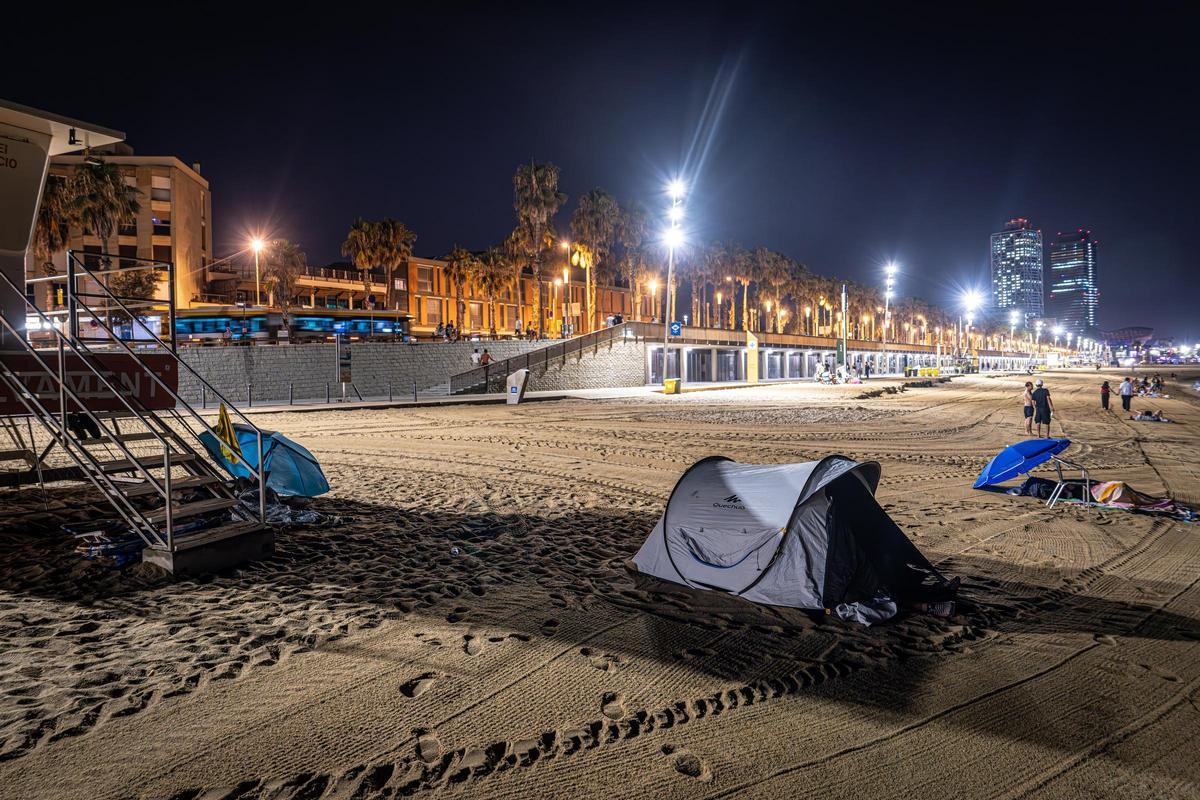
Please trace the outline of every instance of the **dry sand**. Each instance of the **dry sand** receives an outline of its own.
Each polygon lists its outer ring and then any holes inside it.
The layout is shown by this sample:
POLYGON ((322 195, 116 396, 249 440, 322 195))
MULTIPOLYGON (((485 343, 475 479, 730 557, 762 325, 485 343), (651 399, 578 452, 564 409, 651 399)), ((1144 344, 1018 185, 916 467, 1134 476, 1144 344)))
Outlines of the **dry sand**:
MULTIPOLYGON (((971 482, 988 457, 1019 436, 1019 378, 968 377, 946 386, 862 399, 859 387, 762 387, 630 400, 542 402, 520 406, 282 414, 258 419, 312 448, 335 489, 313 507, 342 517, 339 524, 284 532, 274 560, 205 580, 176 581, 142 565, 119 572, 78 561, 60 538, 37 532, 48 513, 93 514, 77 489, 0 496, 0 798, 286 798, 419 796, 490 797, 1187 797, 1200 797, 1200 584, 1200 527, 1142 515, 1045 506, 1033 499, 972 491, 971 482), (748 463, 810 460, 834 452, 883 462, 880 501, 929 557, 965 584, 961 614, 947 621, 915 616, 871 629, 635 580, 626 568, 685 466, 717 452, 748 463)), ((1152 401, 1181 425, 1135 424, 1098 408, 1096 374, 1057 373, 1048 378, 1066 432, 1097 478, 1124 478, 1141 490, 1200 505, 1200 408, 1192 398, 1152 401)))

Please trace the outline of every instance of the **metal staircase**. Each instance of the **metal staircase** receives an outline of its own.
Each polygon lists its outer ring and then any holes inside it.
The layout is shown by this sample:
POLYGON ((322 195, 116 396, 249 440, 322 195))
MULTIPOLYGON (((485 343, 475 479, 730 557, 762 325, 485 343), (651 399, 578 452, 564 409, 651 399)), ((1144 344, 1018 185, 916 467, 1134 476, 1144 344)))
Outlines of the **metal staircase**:
MULTIPOLYGON (((27 313, 38 320, 52 347, 39 347, 25 338, 24 326, 0 316, 7 341, 21 343, 23 350, 0 354, 0 387, 26 412, 30 434, 23 437, 13 417, 3 424, 17 448, 0 452, 0 458, 25 461, 41 480, 77 479, 91 483, 107 500, 119 517, 145 544, 143 559, 172 571, 204 571, 273 553, 273 537, 266 525, 266 500, 262 470, 262 432, 176 353, 174 338, 173 266, 144 259, 120 258, 120 267, 112 268, 107 258, 97 263, 105 269, 93 269, 69 251, 65 310, 43 312, 4 275, 0 288, 26 296, 27 313), (180 370, 186 370, 246 425, 258 432, 255 466, 245 463, 256 504, 242 503, 229 480, 208 454, 199 436, 215 431, 176 389, 180 370), (122 297, 112 293, 103 277, 133 269, 168 271, 168 302, 122 297), (167 305, 168 340, 151 331, 132 309, 167 305), (121 338, 112 318, 118 316, 138 325, 138 347, 121 338), (64 453, 72 467, 51 469, 46 459, 54 451, 64 453), (50 443, 35 453, 33 427, 38 425, 50 443), (152 383, 153 403, 134 387, 144 386, 152 383), (86 320, 90 335, 80 336, 80 319, 86 320)), ((63 280, 57 276, 28 281, 63 280)))

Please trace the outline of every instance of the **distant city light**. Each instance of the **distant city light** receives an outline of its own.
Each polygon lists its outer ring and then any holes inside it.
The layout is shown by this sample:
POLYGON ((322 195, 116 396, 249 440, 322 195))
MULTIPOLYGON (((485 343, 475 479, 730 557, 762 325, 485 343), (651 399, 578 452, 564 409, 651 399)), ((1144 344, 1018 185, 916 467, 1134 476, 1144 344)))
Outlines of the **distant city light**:
POLYGON ((668 192, 672 199, 679 199, 686 193, 686 186, 683 181, 679 179, 674 179, 667 185, 668 192))
POLYGON ((962 304, 964 308, 969 314, 973 314, 982 304, 982 296, 977 290, 968 290, 962 294, 962 304))
POLYGON ((1017 324, 1019 317, 1018 311, 1014 309, 1009 314, 1009 321, 1011 326, 1015 326, 1017 324))
POLYGON ((682 219, 683 211, 681 207, 677 206, 673 206, 669 211, 669 218, 674 223, 678 223, 682 219))
POLYGON ((684 242, 683 232, 677 227, 673 226, 665 230, 663 234, 663 241, 670 249, 678 249, 684 242))
POLYGON ((263 240, 260 238, 254 238, 251 242, 251 247, 254 252, 257 253, 261 252, 264 248, 265 245, 263 240))

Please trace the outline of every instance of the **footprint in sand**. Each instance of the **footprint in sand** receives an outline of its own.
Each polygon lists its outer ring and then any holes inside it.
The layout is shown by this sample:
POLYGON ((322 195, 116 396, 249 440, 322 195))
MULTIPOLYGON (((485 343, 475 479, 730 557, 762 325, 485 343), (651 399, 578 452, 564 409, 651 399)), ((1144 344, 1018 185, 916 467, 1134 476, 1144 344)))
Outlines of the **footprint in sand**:
POLYGON ((466 653, 471 656, 479 655, 484 649, 484 641, 481 637, 471 634, 467 634, 463 636, 464 642, 463 648, 466 653))
POLYGON ((401 693, 407 697, 414 698, 421 696, 431 688, 435 684, 438 677, 437 673, 431 672, 427 672, 402 684, 400 688, 401 693))
POLYGON ((623 719, 627 713, 625 706, 625 699, 622 694, 613 692, 608 692, 603 695, 602 702, 602 713, 607 717, 611 719, 618 720, 623 719))
POLYGON ((712 772, 708 763, 694 754, 687 751, 679 751, 674 754, 673 767, 680 774, 705 782, 712 781, 712 772))
POLYGON ((442 748, 440 741, 432 731, 425 729, 418 729, 415 733, 417 737, 416 752, 419 758, 426 763, 433 763, 441 756, 442 748))

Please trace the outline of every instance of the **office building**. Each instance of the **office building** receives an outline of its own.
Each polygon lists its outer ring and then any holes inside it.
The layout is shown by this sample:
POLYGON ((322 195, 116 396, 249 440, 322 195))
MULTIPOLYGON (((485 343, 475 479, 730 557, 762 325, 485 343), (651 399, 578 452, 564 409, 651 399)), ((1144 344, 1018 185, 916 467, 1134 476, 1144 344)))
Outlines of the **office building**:
POLYGON ((1099 293, 1097 285, 1097 244, 1089 231, 1080 228, 1077 232, 1059 233, 1049 249, 1049 278, 1048 309, 1059 321, 1067 331, 1083 334, 1096 328, 1099 293))
POLYGON ((1028 219, 1015 218, 1008 221, 1002 231, 992 234, 990 255, 992 294, 992 310, 1006 316, 1012 309, 1018 310, 1025 321, 1043 317, 1045 312, 1043 298, 1043 240, 1041 231, 1032 228, 1028 219))

